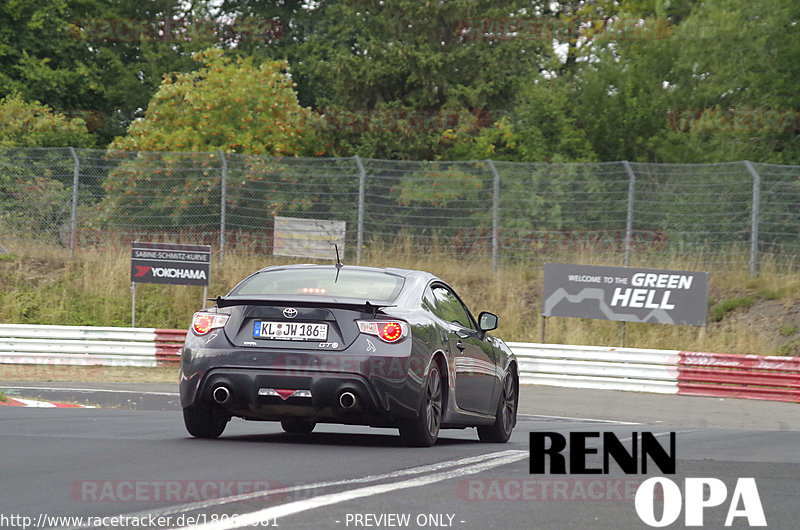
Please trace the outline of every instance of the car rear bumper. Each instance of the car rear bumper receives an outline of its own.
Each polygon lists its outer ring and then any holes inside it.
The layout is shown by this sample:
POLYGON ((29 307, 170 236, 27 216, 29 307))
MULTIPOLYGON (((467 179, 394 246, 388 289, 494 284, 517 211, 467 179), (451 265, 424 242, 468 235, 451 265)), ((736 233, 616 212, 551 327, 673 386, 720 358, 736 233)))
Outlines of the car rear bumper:
POLYGON ((342 423, 371 424, 392 424, 392 406, 383 403, 370 383, 362 377, 352 374, 332 374, 322 373, 302 375, 287 374, 270 370, 231 368, 217 368, 209 371, 199 385, 196 399, 204 403, 219 406, 234 416, 259 420, 278 420, 291 417, 307 418, 322 422, 327 421, 342 423))
POLYGON ((304 418, 319 422, 324 422, 381 426, 393 426, 398 419, 415 417, 419 408, 420 384, 419 378, 409 374, 410 356, 395 357, 384 355, 369 356, 333 353, 308 355, 294 354, 289 358, 276 354, 272 360, 262 356, 255 361, 251 352, 247 359, 243 353, 195 351, 191 358, 185 356, 181 367, 180 390, 182 407, 200 404, 222 408, 230 415, 253 420, 279 420, 289 418, 304 418))

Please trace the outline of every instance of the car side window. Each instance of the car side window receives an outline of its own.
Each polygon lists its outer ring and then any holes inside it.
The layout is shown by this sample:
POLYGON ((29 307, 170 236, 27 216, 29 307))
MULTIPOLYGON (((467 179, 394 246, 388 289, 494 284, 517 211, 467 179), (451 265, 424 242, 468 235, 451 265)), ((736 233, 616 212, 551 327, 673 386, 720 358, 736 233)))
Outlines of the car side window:
POLYGON ((423 299, 423 305, 437 316, 445 321, 459 325, 465 328, 476 330, 475 324, 468 311, 455 294, 449 289, 440 285, 435 285, 426 289, 423 299))

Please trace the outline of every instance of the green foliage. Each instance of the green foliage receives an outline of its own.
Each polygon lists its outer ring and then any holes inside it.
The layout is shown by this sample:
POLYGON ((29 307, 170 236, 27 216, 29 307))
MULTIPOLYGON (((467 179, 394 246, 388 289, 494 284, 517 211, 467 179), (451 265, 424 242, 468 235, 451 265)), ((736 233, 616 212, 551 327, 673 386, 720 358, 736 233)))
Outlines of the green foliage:
POLYGON ((79 118, 69 118, 38 102, 25 102, 19 94, 13 94, 0 99, 0 148, 19 147, 91 147, 95 140, 89 133, 83 120, 79 118))
POLYGON ((400 205, 405 206, 414 203, 419 203, 437 207, 446 207, 450 201, 463 201, 465 197, 483 189, 482 179, 478 175, 466 173, 457 168, 446 168, 425 170, 405 175, 402 180, 397 201, 400 205))
POLYGON ((231 59, 218 50, 208 49, 195 57, 201 64, 201 68, 193 72, 166 77, 150 103, 146 116, 130 125, 127 136, 114 141, 110 148, 143 151, 212 151, 220 149, 227 152, 274 155, 322 154, 313 138, 312 115, 308 110, 299 106, 285 62, 273 61, 256 66, 252 59, 231 59))
POLYGON ((759 290, 758 293, 759 297, 766 300, 776 300, 780 298, 780 293, 776 291, 772 290, 759 290))
POLYGON ((583 131, 576 127, 574 117, 570 111, 567 94, 559 83, 549 83, 542 79, 534 79, 532 83, 527 83, 521 88, 512 111, 490 126, 482 129, 475 134, 470 130, 448 130, 443 134, 452 146, 444 157, 455 159, 487 159, 526 162, 566 162, 595 160, 595 156, 583 131))
POLYGON ((794 334, 798 331, 798 327, 790 325, 783 325, 779 330, 779 334, 782 336, 790 336, 794 334))
POLYGON ((57 180, 45 177, 34 177, 33 179, 20 182, 16 181, 8 186, 11 201, 6 204, 6 211, 0 215, 0 220, 4 221, 7 228, 12 227, 16 230, 30 234, 45 233, 58 237, 63 224, 69 217, 72 191, 57 180))
MULTIPOLYGON (((436 3, 414 0, 304 1, 263 2, 258 0, 114 2, 95 0, 43 0, 0 2, 0 97, 19 94, 23 101, 39 101, 70 116, 81 116, 101 147, 127 132, 148 134, 148 139, 179 151, 224 149, 234 153, 325 154, 406 160, 479 159, 556 163, 577 161, 716 162, 746 159, 779 164, 800 164, 800 101, 795 82, 800 76, 799 3, 781 0, 696 2, 689 0, 605 0, 575 2, 534 0, 451 0, 436 3), (269 107, 248 123, 249 104, 261 92, 242 74, 223 81, 229 70, 205 72, 204 84, 218 83, 220 90, 201 101, 189 101, 180 90, 193 79, 174 72, 198 72, 192 54, 210 47, 242 60, 241 69, 257 72, 291 66, 292 97, 302 109, 298 123, 269 107), (146 130, 138 118, 157 121, 149 106, 166 104, 171 98, 185 106, 185 112, 162 113, 163 133, 146 130), (190 135, 193 126, 203 128, 221 117, 225 124, 216 135, 190 135), (259 118, 284 123, 296 136, 266 130, 259 118), (255 148, 264 132, 274 137, 262 151, 255 148), (185 125, 184 134, 167 129, 171 119, 185 125)), ((38 141, 51 145, 68 145, 40 134, 38 141)), ((135 137, 129 144, 160 150, 135 137)))
POLYGON ((750 307, 755 302, 756 298, 753 296, 743 296, 730 299, 723 300, 713 307, 711 309, 711 320, 717 322, 723 319, 726 314, 736 309, 750 307))
POLYGON ((457 240, 466 228, 487 228, 491 226, 491 216, 487 206, 491 196, 491 173, 484 162, 452 163, 431 162, 416 164, 399 178, 375 182, 384 185, 383 195, 391 198, 382 215, 385 226, 395 226, 407 229, 409 237, 422 236, 436 240, 441 237, 451 241, 454 236, 457 240))
POLYGON ((166 25, 179 26, 182 21, 208 18, 206 2, 187 3, 176 0, 157 0, 145 2, 106 2, 99 0, 40 0, 35 2, 16 1, 0 2, 0 97, 17 92, 27 101, 37 100, 68 115, 84 117, 100 145, 106 145, 113 137, 124 133, 127 125, 147 104, 165 72, 188 69, 191 64, 191 53, 209 44, 180 38, 173 33, 158 32, 166 25))
POLYGON ((190 214, 194 210, 219 212, 221 171, 222 162, 217 151, 270 156, 237 158, 228 177, 228 187, 236 192, 229 195, 227 203, 234 216, 242 205, 258 202, 264 206, 257 211, 250 211, 248 226, 261 227, 279 211, 299 211, 309 208, 316 197, 292 186, 294 179, 283 174, 286 164, 273 156, 323 153, 312 123, 314 118, 308 109, 299 106, 285 62, 272 61, 256 65, 252 59, 233 59, 213 48, 196 56, 202 67, 193 72, 166 78, 151 102, 145 117, 131 124, 128 136, 119 138, 112 143, 112 148, 139 151, 135 157, 126 157, 104 182, 105 197, 93 222, 98 227, 108 226, 113 218, 141 226, 152 224, 154 229, 185 227, 199 228, 190 214))
POLYGON ((63 149, 44 150, 37 152, 24 150, 31 147, 92 146, 94 139, 81 119, 67 117, 38 102, 25 102, 17 93, 0 99, 0 226, 4 230, 44 235, 59 240, 65 222, 69 219, 73 172, 69 166, 71 161, 63 149))
POLYGON ((800 145, 797 140, 800 133, 800 96, 796 89, 796 80, 800 75, 800 64, 795 59, 800 53, 797 25, 800 21, 800 3, 769 0, 756 3, 739 0, 700 3, 675 30, 674 93, 670 99, 674 109, 680 110, 670 131, 665 134, 659 151, 665 159, 679 159, 684 161, 711 162, 742 159, 783 164, 797 164, 800 159, 800 145))
POLYGON ((459 116, 458 122, 474 123, 474 116, 481 118, 508 107, 525 74, 539 68, 551 54, 551 43, 541 39, 510 39, 503 35, 488 38, 483 31, 491 21, 506 26, 512 14, 531 3, 517 0, 459 0, 444 2, 420 2, 416 0, 379 1, 370 0, 363 2, 321 2, 314 12, 318 22, 297 48, 302 60, 295 59, 299 82, 313 90, 313 100, 308 101, 322 112, 382 113, 388 110, 405 112, 407 117, 361 130, 331 130, 328 137, 335 154, 378 158, 409 159, 436 159, 447 147, 441 134, 448 126, 421 127, 415 125, 431 114, 444 113, 459 116))

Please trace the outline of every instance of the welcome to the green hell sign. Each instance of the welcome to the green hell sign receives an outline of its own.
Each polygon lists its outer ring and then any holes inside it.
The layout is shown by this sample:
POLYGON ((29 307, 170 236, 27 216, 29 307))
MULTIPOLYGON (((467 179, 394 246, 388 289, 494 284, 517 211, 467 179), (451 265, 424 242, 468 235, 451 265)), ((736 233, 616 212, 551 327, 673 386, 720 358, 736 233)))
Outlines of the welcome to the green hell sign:
POLYGON ((674 271, 658 269, 640 269, 629 267, 614 267, 548 263, 544 267, 543 296, 543 315, 611 320, 628 322, 647 322, 704 326, 706 322, 708 299, 708 272, 674 271))

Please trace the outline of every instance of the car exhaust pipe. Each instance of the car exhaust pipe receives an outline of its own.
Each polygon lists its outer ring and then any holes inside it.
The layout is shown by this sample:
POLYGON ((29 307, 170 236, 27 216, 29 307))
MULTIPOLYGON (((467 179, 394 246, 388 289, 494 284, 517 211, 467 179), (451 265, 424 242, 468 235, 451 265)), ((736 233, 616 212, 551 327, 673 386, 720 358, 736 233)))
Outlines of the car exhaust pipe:
POLYGON ((345 391, 340 394, 339 401, 340 406, 345 409, 350 409, 354 407, 357 403, 357 399, 353 392, 345 391))
POLYGON ((219 404, 224 404, 228 402, 230 398, 230 392, 226 386, 220 385, 215 388, 212 393, 212 396, 215 402, 219 404))

